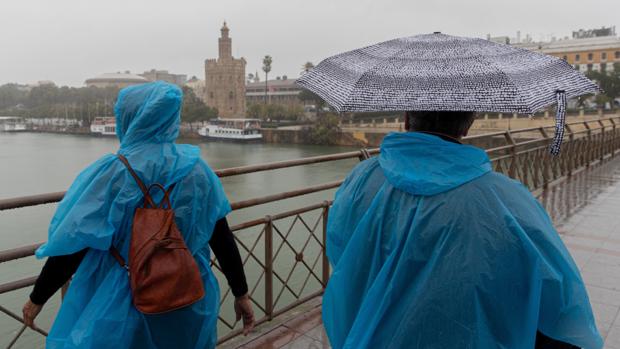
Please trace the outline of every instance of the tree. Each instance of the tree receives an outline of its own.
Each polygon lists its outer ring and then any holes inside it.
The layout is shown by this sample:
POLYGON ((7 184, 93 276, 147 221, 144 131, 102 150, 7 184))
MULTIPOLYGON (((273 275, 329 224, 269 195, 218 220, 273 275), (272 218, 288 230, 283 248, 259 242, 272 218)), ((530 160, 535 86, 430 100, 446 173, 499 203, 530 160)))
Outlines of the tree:
POLYGON ((309 61, 302 65, 302 70, 300 74, 300 75, 306 73, 310 70, 315 67, 313 63, 309 61))
POLYGON ((315 144, 326 145, 330 145, 335 143, 335 139, 337 138, 340 131, 339 122, 340 121, 338 115, 328 113, 323 115, 317 116, 317 122, 309 128, 309 133, 310 141, 315 144))
POLYGON ((265 73, 266 77, 265 84, 265 104, 267 104, 268 90, 268 74, 271 70, 272 58, 270 55, 266 55, 263 60, 263 65, 262 69, 265 73))
POLYGON ((217 109, 209 107, 199 98, 197 97, 192 89, 186 86, 183 86, 183 100, 181 112, 181 117, 182 121, 190 123, 190 127, 191 128, 191 123, 196 122, 206 121, 217 117, 218 113, 217 109))
POLYGON ((606 72, 591 71, 586 74, 591 80, 596 80, 603 91, 601 94, 597 95, 596 102, 600 107, 607 102, 611 102, 611 108, 615 110, 615 99, 620 97, 620 62, 615 62, 613 68, 613 70, 606 72))
POLYGON ((299 106, 285 106, 278 104, 264 104, 254 103, 247 106, 247 115, 252 118, 257 118, 265 121, 269 120, 270 121, 293 120, 291 121, 299 120, 303 115, 303 109, 299 106))
POLYGON ((254 74, 253 73, 249 73, 247 79, 247 83, 249 83, 253 82, 254 78, 254 74))
POLYGON ((311 91, 306 89, 302 89, 302 91, 298 94, 298 98, 305 104, 311 104, 315 106, 316 110, 317 116, 320 115, 326 103, 325 102, 321 97, 311 91))

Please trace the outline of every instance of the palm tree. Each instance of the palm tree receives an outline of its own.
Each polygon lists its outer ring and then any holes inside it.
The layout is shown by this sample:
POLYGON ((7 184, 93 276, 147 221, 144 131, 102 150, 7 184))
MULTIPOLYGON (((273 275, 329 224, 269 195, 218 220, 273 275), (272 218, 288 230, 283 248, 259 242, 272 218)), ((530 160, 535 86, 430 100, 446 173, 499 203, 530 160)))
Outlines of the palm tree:
POLYGON ((265 73, 266 77, 265 84, 265 104, 267 104, 268 92, 268 74, 271 70, 272 58, 270 55, 266 55, 263 60, 263 65, 262 69, 265 73))
POLYGON ((314 68, 314 64, 311 62, 309 61, 302 65, 302 70, 301 74, 305 73, 314 68))

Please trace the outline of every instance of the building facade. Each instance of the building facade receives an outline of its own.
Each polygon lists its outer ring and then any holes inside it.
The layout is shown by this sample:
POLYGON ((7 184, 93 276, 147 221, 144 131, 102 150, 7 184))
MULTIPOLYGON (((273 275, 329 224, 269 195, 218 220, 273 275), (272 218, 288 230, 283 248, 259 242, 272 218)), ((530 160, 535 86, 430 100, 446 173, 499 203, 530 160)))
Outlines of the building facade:
POLYGON ((170 73, 166 70, 161 70, 151 69, 150 71, 146 71, 139 75, 150 81, 164 81, 181 86, 185 84, 187 80, 187 75, 181 74, 174 74, 170 73))
POLYGON ((553 40, 549 42, 536 42, 516 43, 515 46, 551 55, 565 60, 574 67, 582 72, 593 71, 609 71, 614 69, 614 63, 620 63, 620 39, 616 34, 614 27, 591 30, 582 30, 573 32, 573 38, 567 39, 553 40))
POLYGON ((267 95, 265 95, 265 82, 251 82, 246 85, 246 99, 248 104, 265 103, 272 104, 276 104, 288 107, 298 106, 303 107, 304 105, 299 96, 302 90, 302 88, 295 84, 296 79, 289 79, 285 76, 282 78, 268 81, 267 86, 267 95), (265 97, 267 97, 267 101, 265 101, 265 97))
POLYGON ((219 46, 219 55, 217 59, 207 59, 205 62, 205 100, 207 105, 217 109, 219 117, 224 118, 244 118, 246 113, 245 86, 245 74, 246 62, 244 58, 235 59, 232 55, 232 41, 229 35, 229 29, 224 21, 218 44, 219 46))

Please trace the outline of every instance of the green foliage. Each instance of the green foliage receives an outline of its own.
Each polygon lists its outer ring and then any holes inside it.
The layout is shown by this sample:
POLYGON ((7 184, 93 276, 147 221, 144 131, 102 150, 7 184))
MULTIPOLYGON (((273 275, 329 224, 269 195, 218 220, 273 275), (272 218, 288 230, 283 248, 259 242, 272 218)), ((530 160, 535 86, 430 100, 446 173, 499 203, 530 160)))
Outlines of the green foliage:
MULTIPOLYGON (((591 71, 586 74, 591 79, 595 80, 604 92, 596 96, 596 103, 600 106, 612 101, 620 96, 620 63, 616 62, 614 65, 613 69, 607 72, 601 72, 591 71)), ((613 109, 615 107, 614 103, 611 103, 613 109)))
POLYGON ((263 71, 267 74, 271 71, 272 59, 273 58, 269 55, 266 55, 263 60, 263 68, 262 66, 263 71))
POLYGON ((196 95, 192 89, 186 86, 183 86, 183 101, 181 113, 181 118, 183 122, 188 122, 190 123, 195 122, 206 121, 217 117, 218 113, 217 109, 209 107, 198 97, 196 95))
POLYGON ((321 97, 307 89, 301 89, 303 90, 299 93, 298 98, 305 104, 314 104, 317 109, 317 113, 318 113, 322 110, 326 103, 325 102, 321 97))
POLYGON ((314 64, 312 62, 308 61, 302 65, 302 74, 307 72, 313 68, 314 68, 314 64))
POLYGON ((309 137, 310 141, 314 144, 325 145, 334 145, 340 131, 339 124, 339 116, 335 114, 327 113, 328 114, 318 115, 316 123, 314 124, 308 129, 309 133, 309 137))
POLYGON ((113 116, 113 107, 118 94, 118 88, 108 88, 86 87, 79 88, 63 86, 47 85, 36 86, 31 88, 14 84, 0 85, 0 115, 13 115, 38 118, 49 117, 65 117, 89 121, 98 116, 113 116))
POLYGON ((303 108, 299 106, 285 106, 277 104, 263 104, 255 103, 249 105, 247 109, 247 115, 251 118, 255 118, 263 120, 300 120, 303 116, 303 108))

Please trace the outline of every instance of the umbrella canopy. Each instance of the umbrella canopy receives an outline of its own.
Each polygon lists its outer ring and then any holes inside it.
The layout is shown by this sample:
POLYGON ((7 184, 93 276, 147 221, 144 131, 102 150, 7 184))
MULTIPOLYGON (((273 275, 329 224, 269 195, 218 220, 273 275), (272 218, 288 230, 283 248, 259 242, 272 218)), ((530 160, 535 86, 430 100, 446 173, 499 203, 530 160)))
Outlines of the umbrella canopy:
POLYGON ((340 112, 403 111, 416 110, 495 112, 531 114, 553 104, 559 104, 556 137, 557 153, 563 134, 566 99, 599 91, 598 86, 563 60, 550 56, 507 45, 495 43, 484 39, 459 37, 435 33, 396 39, 332 56, 328 58, 297 80, 298 84, 318 95, 340 112))

